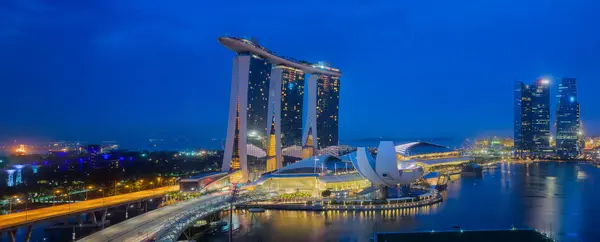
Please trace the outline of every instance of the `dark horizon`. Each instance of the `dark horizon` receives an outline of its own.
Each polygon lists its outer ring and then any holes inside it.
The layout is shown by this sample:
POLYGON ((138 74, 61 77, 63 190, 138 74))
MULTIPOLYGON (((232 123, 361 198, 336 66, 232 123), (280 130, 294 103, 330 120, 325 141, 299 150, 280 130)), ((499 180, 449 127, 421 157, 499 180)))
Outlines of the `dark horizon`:
POLYGON ((509 1, 484 3, 476 1, 453 3, 442 1, 431 3, 385 3, 360 1, 338 4, 333 2, 309 1, 302 5, 286 3, 239 3, 239 7, 232 9, 224 3, 185 1, 175 3, 106 1, 98 2, 69 1, 54 3, 38 0, 25 1, 9 0, 0 5, 0 58, 0 110, 4 114, 0 120, 0 141, 17 139, 76 140, 93 143, 108 140, 133 143, 151 138, 188 139, 199 147, 210 147, 212 139, 223 140, 226 131, 232 52, 219 44, 215 38, 225 35, 257 37, 261 45, 279 54, 313 62, 324 61, 342 70, 340 102, 340 138, 341 142, 373 137, 405 137, 425 140, 437 137, 459 140, 494 135, 511 137, 513 127, 513 88, 515 80, 530 83, 541 77, 552 78, 551 103, 552 125, 555 121, 557 85, 562 77, 577 78, 582 118, 586 135, 600 134, 600 110, 594 108, 600 99, 593 91, 600 89, 600 58, 600 34, 594 28, 600 17, 595 12, 600 3, 593 1, 509 1), (292 25, 294 31, 283 31, 292 25))

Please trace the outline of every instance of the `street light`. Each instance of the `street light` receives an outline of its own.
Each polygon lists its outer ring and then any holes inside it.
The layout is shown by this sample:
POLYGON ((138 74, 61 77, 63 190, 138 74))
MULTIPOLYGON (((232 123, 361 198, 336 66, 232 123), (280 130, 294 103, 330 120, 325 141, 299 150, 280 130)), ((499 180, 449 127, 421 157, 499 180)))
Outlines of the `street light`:
POLYGON ((105 195, 104 197, 105 192, 104 194, 104 189, 102 188, 100 188, 99 191, 102 192, 102 203, 104 206, 104 201, 105 195))
POLYGON ((93 188, 95 187, 91 186, 88 186, 86 190, 85 191, 85 200, 88 200, 88 191, 92 189, 93 188))
POLYGON ((116 182, 115 180, 114 190, 114 194, 116 197, 117 193, 117 186, 119 186, 122 184, 120 182, 116 182))
POLYGON ((11 214, 12 212, 12 201, 15 200, 18 202, 19 199, 18 196, 14 195, 16 196, 11 196, 13 197, 9 198, 9 212, 7 213, 11 214))
POLYGON ((54 195, 54 200, 53 207, 57 201, 57 197, 60 195, 61 191, 59 190, 55 190, 54 193, 55 197, 54 195))

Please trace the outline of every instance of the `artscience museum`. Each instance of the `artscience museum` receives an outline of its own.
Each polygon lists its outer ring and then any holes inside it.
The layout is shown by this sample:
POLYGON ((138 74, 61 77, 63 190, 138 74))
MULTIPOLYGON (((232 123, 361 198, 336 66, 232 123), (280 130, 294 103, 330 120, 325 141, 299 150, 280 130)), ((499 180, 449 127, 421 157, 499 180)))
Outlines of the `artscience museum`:
POLYGON ((397 145, 390 141, 382 141, 376 149, 361 147, 347 154, 338 156, 327 154, 307 158, 272 172, 263 175, 252 184, 258 189, 274 193, 292 193, 297 192, 308 193, 318 198, 324 190, 329 190, 337 196, 376 197, 388 197, 388 191, 398 191, 396 196, 401 196, 405 193, 410 192, 410 185, 422 180, 423 175, 427 173, 433 165, 446 164, 458 164, 471 160, 462 156, 457 152, 445 147, 428 143, 419 142, 397 145), (418 153, 410 154, 415 151, 424 151, 418 153))

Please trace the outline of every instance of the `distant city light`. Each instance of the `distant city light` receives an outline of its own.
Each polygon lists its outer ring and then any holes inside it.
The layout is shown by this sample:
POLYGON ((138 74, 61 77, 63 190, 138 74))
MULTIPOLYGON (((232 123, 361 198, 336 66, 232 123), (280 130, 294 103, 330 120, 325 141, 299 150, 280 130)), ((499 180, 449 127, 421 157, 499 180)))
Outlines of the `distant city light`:
POLYGON ((575 97, 571 96, 569 99, 570 102, 575 102, 575 97))
POLYGON ((547 85, 550 83, 550 80, 546 79, 543 79, 541 80, 542 84, 547 85))

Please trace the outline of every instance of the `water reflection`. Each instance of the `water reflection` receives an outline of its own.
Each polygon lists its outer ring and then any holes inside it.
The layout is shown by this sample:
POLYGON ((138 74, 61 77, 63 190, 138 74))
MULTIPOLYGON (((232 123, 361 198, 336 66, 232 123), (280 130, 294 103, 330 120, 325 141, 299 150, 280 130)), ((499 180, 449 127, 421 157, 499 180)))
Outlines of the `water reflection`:
MULTIPOLYGON (((464 178, 450 183, 447 191, 443 193, 444 202, 427 207, 379 211, 352 212, 348 211, 311 212, 303 211, 269 211, 257 214, 238 212, 241 229, 236 235, 237 241, 368 241, 375 230, 379 232, 452 229, 459 227, 463 229, 508 229, 513 226, 534 228, 556 237, 560 241, 600 241, 600 232, 595 225, 599 222, 600 210, 596 204, 600 199, 600 187, 595 183, 596 178, 600 178, 600 169, 592 166, 568 163, 512 164, 507 163, 485 172, 483 179, 464 178)), ((207 241, 226 241, 219 237, 210 237, 207 241)))

